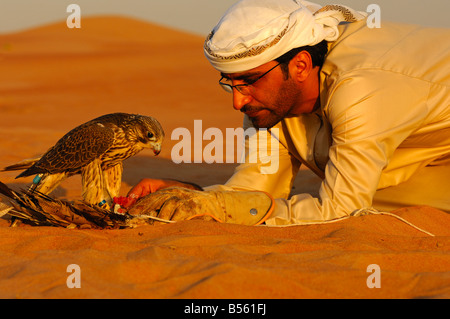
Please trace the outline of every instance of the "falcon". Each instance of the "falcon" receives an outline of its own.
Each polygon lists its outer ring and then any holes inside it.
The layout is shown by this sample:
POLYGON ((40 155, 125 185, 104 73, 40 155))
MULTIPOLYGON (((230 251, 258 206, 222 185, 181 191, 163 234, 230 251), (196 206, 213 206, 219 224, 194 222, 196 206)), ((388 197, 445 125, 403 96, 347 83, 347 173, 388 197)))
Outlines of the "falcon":
POLYGON ((162 126, 155 118, 143 115, 122 113, 113 113, 98 117, 75 128, 67 133, 41 157, 24 161, 4 168, 3 171, 26 169, 15 178, 36 175, 30 190, 38 192, 45 195, 50 193, 65 179, 76 174, 81 174, 82 180, 82 197, 87 204, 112 206, 113 198, 118 196, 121 184, 123 168, 123 160, 135 155, 145 148, 151 148, 156 156, 161 152, 161 144, 164 138, 164 132, 162 126))

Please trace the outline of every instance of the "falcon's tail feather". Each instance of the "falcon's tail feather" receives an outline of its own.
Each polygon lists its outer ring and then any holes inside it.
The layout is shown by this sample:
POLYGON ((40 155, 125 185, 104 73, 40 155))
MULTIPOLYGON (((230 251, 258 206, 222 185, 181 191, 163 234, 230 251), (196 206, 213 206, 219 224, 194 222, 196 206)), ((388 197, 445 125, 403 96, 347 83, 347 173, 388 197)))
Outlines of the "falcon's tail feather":
POLYGON ((37 162, 41 157, 37 157, 39 158, 27 159, 26 159, 22 161, 8 166, 3 168, 4 169, 0 169, 0 171, 8 171, 25 170, 29 168, 37 162))
POLYGON ((106 228, 119 228, 132 226, 128 223, 130 216, 115 214, 107 210, 95 205, 91 205, 81 201, 73 203, 67 201, 55 199, 48 196, 37 191, 31 192, 23 190, 19 192, 14 191, 0 181, 0 192, 9 198, 13 207, 8 213, 10 215, 20 219, 30 224, 38 226, 59 226, 69 228, 95 228, 99 229, 106 228))
POLYGON ((5 183, 0 182, 0 193, 1 193, 7 197, 13 199, 14 199, 16 195, 15 194, 9 187, 4 184, 5 183))

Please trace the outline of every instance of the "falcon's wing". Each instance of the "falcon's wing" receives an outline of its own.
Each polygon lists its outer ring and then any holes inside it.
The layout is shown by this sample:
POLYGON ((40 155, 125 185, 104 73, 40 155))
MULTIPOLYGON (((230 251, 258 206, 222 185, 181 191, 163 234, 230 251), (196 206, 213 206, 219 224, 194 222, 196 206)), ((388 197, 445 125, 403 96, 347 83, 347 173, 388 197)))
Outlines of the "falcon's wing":
POLYGON ((21 174, 17 177, 43 173, 49 173, 51 174, 63 172, 77 172, 83 167, 102 155, 113 144, 114 138, 114 134, 113 130, 99 123, 91 123, 88 125, 82 125, 69 132, 65 135, 46 153, 42 157, 37 163, 21 174))

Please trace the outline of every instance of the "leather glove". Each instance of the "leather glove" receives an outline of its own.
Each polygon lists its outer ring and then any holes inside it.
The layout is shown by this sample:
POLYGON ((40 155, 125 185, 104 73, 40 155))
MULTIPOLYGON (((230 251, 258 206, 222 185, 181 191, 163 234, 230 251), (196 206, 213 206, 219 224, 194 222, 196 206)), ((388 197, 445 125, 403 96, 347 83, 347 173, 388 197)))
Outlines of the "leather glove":
POLYGON ((246 225, 258 225, 263 223, 272 213, 274 206, 274 200, 270 195, 264 192, 256 191, 200 191, 177 187, 173 187, 163 189, 142 198, 128 210, 128 214, 133 215, 147 215, 157 217, 161 219, 173 221, 186 220, 197 218, 205 220, 214 220, 225 223, 230 223, 246 225))

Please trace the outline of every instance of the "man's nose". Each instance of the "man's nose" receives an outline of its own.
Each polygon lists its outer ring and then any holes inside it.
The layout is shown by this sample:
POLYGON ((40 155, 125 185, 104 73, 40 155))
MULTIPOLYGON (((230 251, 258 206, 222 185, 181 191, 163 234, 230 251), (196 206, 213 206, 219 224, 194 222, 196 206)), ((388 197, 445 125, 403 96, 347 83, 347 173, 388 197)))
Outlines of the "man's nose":
POLYGON ((233 89, 233 105, 234 109, 239 110, 241 110, 243 107, 251 102, 252 98, 250 95, 245 95, 241 93, 235 89, 233 89))

